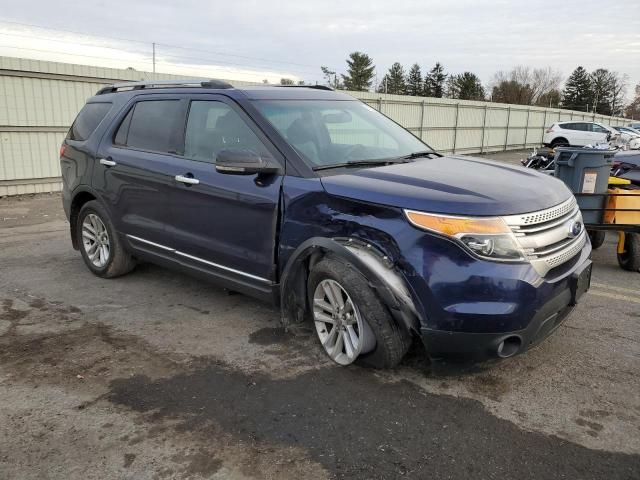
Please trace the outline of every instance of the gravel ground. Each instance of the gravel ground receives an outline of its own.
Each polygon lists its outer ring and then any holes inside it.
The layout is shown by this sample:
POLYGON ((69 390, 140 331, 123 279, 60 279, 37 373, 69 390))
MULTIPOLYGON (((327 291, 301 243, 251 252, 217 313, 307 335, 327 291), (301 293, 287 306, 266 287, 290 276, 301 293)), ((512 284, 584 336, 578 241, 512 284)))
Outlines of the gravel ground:
POLYGON ((71 246, 59 194, 0 199, 0 479, 209 479, 434 478, 636 479, 640 477, 640 274, 619 270, 615 258, 615 240, 612 236, 594 256, 593 288, 557 333, 533 351, 506 361, 477 365, 429 364, 417 348, 398 369, 385 372, 329 364, 306 327, 285 334, 278 326, 278 313, 267 305, 146 263, 124 278, 106 281, 91 275, 71 246))

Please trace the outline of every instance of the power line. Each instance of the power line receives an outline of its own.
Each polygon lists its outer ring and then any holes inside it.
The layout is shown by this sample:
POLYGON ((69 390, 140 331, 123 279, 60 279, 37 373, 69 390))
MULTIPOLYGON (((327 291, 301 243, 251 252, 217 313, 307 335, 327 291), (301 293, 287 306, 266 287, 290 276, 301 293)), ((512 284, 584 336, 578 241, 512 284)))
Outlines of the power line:
MULTIPOLYGON (((93 55, 89 55, 44 49, 38 49, 27 47, 19 47, 8 45, 4 45, 0 44, 0 48, 5 48, 38 52, 43 53, 51 53, 61 55, 66 55, 74 57, 80 57, 98 60, 107 60, 119 62, 127 62, 121 58, 107 57, 101 57, 93 55)), ((204 70, 209 71, 216 69, 226 71, 230 75, 241 75, 262 79, 271 74, 268 72, 253 72, 245 70, 240 71, 236 68, 235 70, 229 67, 212 65, 211 66, 201 65, 189 65, 185 68, 195 70, 204 70)), ((153 66, 153 62, 148 60, 130 59, 131 62, 153 66)), ((157 65, 163 65, 173 67, 180 67, 180 65, 163 62, 156 62, 157 65)), ((114 67, 106 67, 110 68, 114 67)))
MULTIPOLYGON (((46 37, 39 37, 38 40, 44 40, 51 41, 59 43, 63 43, 101 48, 119 51, 120 52, 125 51, 124 49, 120 48, 103 45, 92 43, 79 42, 70 40, 63 40, 54 38, 46 37)), ((25 35, 13 33, 0 32, 0 35, 5 36, 12 36, 16 37, 33 39, 34 37, 30 35, 25 35)), ((144 55, 148 55, 148 51, 138 51, 134 50, 130 51, 127 50, 127 53, 139 53, 144 55)))
POLYGON ((149 45, 150 42, 143 41, 139 40, 128 39, 116 37, 106 36, 98 36, 77 31, 61 29, 60 28, 46 27, 38 25, 18 22, 5 20, 0 20, 0 23, 12 24, 21 26, 62 32, 75 34, 89 37, 102 38, 114 40, 145 44, 145 45, 149 45))
MULTIPOLYGON (((88 46, 96 48, 103 48, 120 52, 140 54, 153 60, 149 63, 153 65, 153 61, 154 57, 161 58, 189 59, 204 62, 219 64, 231 65, 255 70, 258 68, 273 69, 273 66, 252 66, 239 63, 210 58, 195 56, 164 54, 159 54, 155 48, 155 44, 152 43, 152 56, 150 57, 147 51, 143 52, 134 50, 130 51, 119 48, 89 43, 78 42, 70 40, 66 40, 44 37, 40 39, 64 44, 88 46)), ((291 72, 302 75, 310 75, 312 70, 291 69, 287 69, 291 72)), ((32 38, 32 36, 12 33, 6 33, 0 32, 1 36, 13 36, 23 38, 32 38)), ((54 53, 63 53, 61 52, 51 52, 54 53)))
MULTIPOLYGON (((318 69, 318 65, 305 64, 279 60, 272 60, 264 58, 240 55, 195 48, 162 43, 156 43, 157 46, 162 46, 184 50, 189 50, 216 55, 233 57, 261 61, 265 63, 276 63, 307 67, 318 69)), ((121 41, 137 43, 149 45, 153 42, 145 42, 140 40, 128 39, 124 38, 89 34, 81 32, 32 24, 5 20, 0 20, 0 23, 4 23, 8 24, 40 29, 81 35, 87 37, 100 38, 121 41)))

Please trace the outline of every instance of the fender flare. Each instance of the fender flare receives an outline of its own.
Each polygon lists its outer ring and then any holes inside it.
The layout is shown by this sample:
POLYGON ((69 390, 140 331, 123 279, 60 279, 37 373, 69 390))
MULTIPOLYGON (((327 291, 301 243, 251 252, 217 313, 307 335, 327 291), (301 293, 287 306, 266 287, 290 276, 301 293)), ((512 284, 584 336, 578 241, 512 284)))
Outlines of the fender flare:
POLYGON ((91 187, 89 185, 81 184, 74 189, 71 193, 70 197, 69 210, 69 225, 72 245, 75 250, 80 249, 74 234, 75 226, 75 221, 73 207, 75 201, 78 196, 85 193, 89 194, 95 198, 99 202, 104 205, 104 203, 101 198, 95 190, 91 187))
POLYGON ((419 331, 420 322, 415 304, 408 291, 403 294, 391 285, 399 280, 404 283, 402 277, 393 266, 393 262, 373 245, 354 238, 336 238, 314 237, 305 241, 294 251, 286 265, 281 276, 279 301, 281 309, 281 319, 284 326, 304 321, 308 312, 307 291, 307 282, 310 262, 315 262, 327 255, 332 255, 351 265, 363 275, 397 322, 409 330, 419 331), (355 254, 356 249, 361 249, 366 256, 355 254), (374 266, 371 259, 377 259, 379 267, 374 266), (386 269, 387 275, 381 276, 382 268, 386 269))

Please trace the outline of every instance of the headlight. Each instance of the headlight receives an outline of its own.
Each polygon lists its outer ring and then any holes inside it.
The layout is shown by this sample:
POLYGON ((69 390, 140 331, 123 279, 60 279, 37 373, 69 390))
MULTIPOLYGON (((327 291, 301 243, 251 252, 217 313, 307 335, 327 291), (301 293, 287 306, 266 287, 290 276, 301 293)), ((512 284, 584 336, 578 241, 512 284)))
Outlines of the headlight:
POLYGON ((497 261, 521 261, 525 260, 524 254, 518 245, 512 232, 504 220, 498 217, 459 217, 427 213, 409 210, 404 211, 411 224, 419 228, 441 234, 453 239, 475 255, 485 259, 497 261))

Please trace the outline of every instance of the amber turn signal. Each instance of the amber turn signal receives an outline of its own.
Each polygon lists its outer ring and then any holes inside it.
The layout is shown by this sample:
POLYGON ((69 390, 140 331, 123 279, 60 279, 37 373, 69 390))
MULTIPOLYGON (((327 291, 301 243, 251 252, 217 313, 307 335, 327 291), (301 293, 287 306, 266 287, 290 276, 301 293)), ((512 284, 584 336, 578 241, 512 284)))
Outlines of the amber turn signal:
POLYGON ((457 217, 433 214, 409 210, 405 210, 406 216, 413 225, 418 227, 454 237, 460 234, 502 234, 510 232, 509 228, 502 219, 494 217, 484 218, 457 217))

